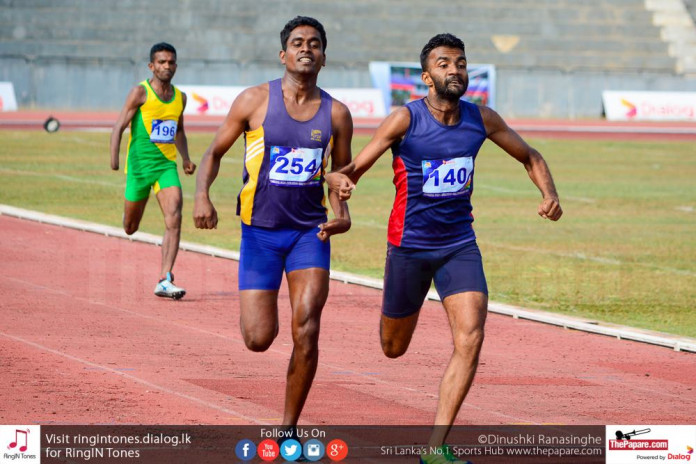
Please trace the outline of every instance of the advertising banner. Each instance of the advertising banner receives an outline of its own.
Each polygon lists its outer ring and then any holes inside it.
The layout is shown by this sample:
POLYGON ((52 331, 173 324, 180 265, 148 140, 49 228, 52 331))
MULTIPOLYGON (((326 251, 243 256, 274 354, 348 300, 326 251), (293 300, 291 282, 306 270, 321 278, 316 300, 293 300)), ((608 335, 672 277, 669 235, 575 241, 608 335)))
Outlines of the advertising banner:
MULTIPOLYGON (((390 111, 409 102, 426 96, 428 89, 421 79, 421 67, 419 62, 370 62, 369 67, 373 85, 382 92, 385 107, 390 111)), ((490 64, 468 64, 469 86, 463 98, 471 102, 488 106, 495 109, 495 67, 490 64)))
POLYGON ((14 88, 12 82, 0 82, 0 112, 5 111, 17 111, 17 105, 14 88))
MULTIPOLYGON (((227 114, 234 100, 247 87, 239 86, 214 86, 182 85, 178 88, 187 94, 187 106, 184 114, 210 115, 215 116, 223 116, 227 114)), ((381 92, 377 89, 369 88, 328 88, 324 90, 347 106, 354 118, 384 118, 386 114, 381 92)))
POLYGON ((603 98, 604 109, 607 120, 614 121, 696 121, 696 92, 660 92, 638 91, 603 91, 603 98))

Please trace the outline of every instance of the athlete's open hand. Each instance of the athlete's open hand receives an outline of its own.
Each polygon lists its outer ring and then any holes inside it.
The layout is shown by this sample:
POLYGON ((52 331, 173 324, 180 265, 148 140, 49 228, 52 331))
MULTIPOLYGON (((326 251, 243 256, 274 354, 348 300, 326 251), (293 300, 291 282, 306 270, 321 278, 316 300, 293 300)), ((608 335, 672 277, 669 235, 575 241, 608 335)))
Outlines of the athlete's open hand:
POLYGON ((188 160, 184 160, 183 163, 183 169, 185 174, 187 175, 191 175, 195 172, 196 168, 196 166, 192 161, 188 160))
POLYGON ((320 232, 317 233, 317 236, 321 241, 325 242, 329 240, 330 236, 347 232, 351 226, 351 220, 346 218, 335 218, 325 223, 319 225, 320 232))
POLYGON ((209 198, 206 196, 200 196, 196 195, 193 213, 194 224, 196 228, 203 229, 214 229, 217 227, 218 219, 217 212, 209 198))
POLYGON ((549 219, 553 221, 557 221, 562 216, 563 212, 559 202, 559 198, 545 198, 539 206, 538 209, 538 213, 542 218, 549 219))
POLYGON ((328 186, 329 190, 336 192, 338 195, 339 200, 344 201, 350 199, 352 192, 355 188, 355 184, 344 174, 337 172, 333 172, 325 174, 325 179, 328 186))

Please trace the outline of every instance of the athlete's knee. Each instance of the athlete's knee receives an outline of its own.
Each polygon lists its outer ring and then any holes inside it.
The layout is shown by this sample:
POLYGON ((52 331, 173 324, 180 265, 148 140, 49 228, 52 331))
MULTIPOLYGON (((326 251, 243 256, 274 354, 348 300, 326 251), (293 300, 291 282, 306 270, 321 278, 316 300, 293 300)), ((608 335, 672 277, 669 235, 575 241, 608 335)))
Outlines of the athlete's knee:
POLYGON ((454 337, 454 344, 455 350, 465 356, 473 360, 477 360, 484 340, 484 331, 483 326, 470 331, 457 333, 454 337))
POLYGON ((242 327, 242 333, 245 344, 248 349, 255 352, 263 352, 269 349, 278 334, 278 328, 276 327, 274 331, 268 330, 249 330, 242 327))
POLYGON ((383 353, 390 358, 397 358, 405 354, 410 344, 416 325, 418 318, 418 312, 403 318, 394 318, 383 315, 380 322, 380 340, 383 353))
POLYGON ((405 354, 408 348, 410 340, 405 342, 400 340, 388 339, 381 338, 381 345, 383 352, 387 357, 392 359, 397 358, 405 354))
POLYGON ((319 328, 320 324, 318 318, 313 318, 296 325, 293 330, 293 340, 295 351, 298 354, 307 357, 315 356, 318 352, 319 328))
POLYGON ((272 344, 273 339, 264 341, 260 340, 254 339, 249 340, 245 339, 245 343, 247 348, 251 351, 256 352, 264 352, 269 349, 272 344))
POLYGON ((129 221, 124 218, 123 225, 124 230, 127 235, 131 235, 137 231, 139 227, 139 223, 134 221, 129 221))
POLYGON ((244 338, 245 344, 248 349, 255 352, 263 352, 269 349, 273 342, 276 337, 270 336, 250 336, 245 335, 244 338))
POLYGON ((180 208, 179 210, 169 213, 165 217, 165 224, 166 228, 172 230, 176 230, 181 228, 182 218, 182 214, 180 208))

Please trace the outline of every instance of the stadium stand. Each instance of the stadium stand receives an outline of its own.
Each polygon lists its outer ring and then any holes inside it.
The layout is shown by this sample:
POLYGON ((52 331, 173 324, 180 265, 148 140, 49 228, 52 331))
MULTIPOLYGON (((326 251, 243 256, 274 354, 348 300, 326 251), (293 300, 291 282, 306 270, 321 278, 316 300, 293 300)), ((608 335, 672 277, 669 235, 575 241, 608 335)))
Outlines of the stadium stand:
POLYGON ((458 0, 436 4, 413 0, 354 0, 345 3, 322 0, 235 0, 183 0, 179 2, 151 0, 144 9, 136 0, 65 0, 0 0, 0 80, 13 81, 21 107, 51 107, 85 109, 117 109, 129 87, 148 73, 144 70, 149 46, 158 41, 170 41, 179 51, 180 66, 175 82, 182 84, 221 85, 249 85, 278 76, 281 69, 276 57, 280 48, 278 33, 286 21, 299 13, 321 19, 328 32, 327 66, 319 78, 323 87, 370 87, 369 61, 417 61, 421 46, 435 33, 452 32, 466 41, 469 62, 496 64, 497 74, 498 109, 508 116, 597 117, 601 112, 601 90, 615 88, 638 90, 693 90, 696 61, 687 54, 696 49, 686 38, 696 35, 696 30, 688 11, 693 11, 695 0, 501 0, 494 2, 458 0), (646 6, 652 5, 667 5, 673 16, 646 6))

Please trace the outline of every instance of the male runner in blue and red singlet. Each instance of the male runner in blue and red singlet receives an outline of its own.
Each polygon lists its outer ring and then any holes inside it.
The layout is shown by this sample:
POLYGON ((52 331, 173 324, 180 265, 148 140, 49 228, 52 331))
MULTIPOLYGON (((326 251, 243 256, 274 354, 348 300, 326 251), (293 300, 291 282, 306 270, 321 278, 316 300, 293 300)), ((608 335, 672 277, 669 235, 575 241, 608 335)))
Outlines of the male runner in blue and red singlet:
POLYGON ((194 209, 194 221, 197 228, 210 229, 217 227, 217 213, 209 198, 209 189, 218 172, 221 159, 241 134, 245 137, 244 184, 238 198, 238 213, 243 221, 239 268, 240 316, 241 331, 247 347, 254 351, 266 351, 278 334, 278 296, 282 275, 286 273, 292 310, 292 334, 294 345, 288 370, 283 425, 296 426, 313 380, 318 362, 318 342, 321 313, 329 291, 330 235, 345 232, 350 228, 350 219, 347 207, 331 189, 329 199, 335 218, 327 222, 323 184, 325 169, 330 157, 333 170, 344 168, 351 160, 352 119, 348 108, 317 87, 317 75, 325 63, 326 36, 323 26, 313 18, 297 17, 286 24, 280 35, 282 48, 280 59, 285 66, 284 77, 245 90, 235 100, 225 120, 201 160, 194 209))
POLYGON ((433 280, 445 308, 453 336, 454 350, 441 382, 434 430, 428 445, 443 448, 434 453, 420 457, 423 464, 457 461, 443 444, 474 378, 484 335, 484 327, 487 311, 487 285, 472 223, 471 195, 473 191, 475 158, 487 137, 524 165, 531 179, 541 192, 543 198, 537 212, 543 217, 555 221, 561 217, 562 211, 551 174, 541 154, 530 146, 492 109, 460 100, 468 85, 467 63, 463 41, 450 34, 441 34, 432 38, 421 51, 422 79, 429 89, 427 96, 396 110, 385 119, 372 139, 351 164, 338 173, 327 173, 327 182, 340 186, 340 198, 348 199, 354 184, 388 148, 392 148, 396 197, 389 221, 388 242, 380 332, 383 351, 390 358, 399 357, 406 352, 417 322, 420 309, 433 280))

